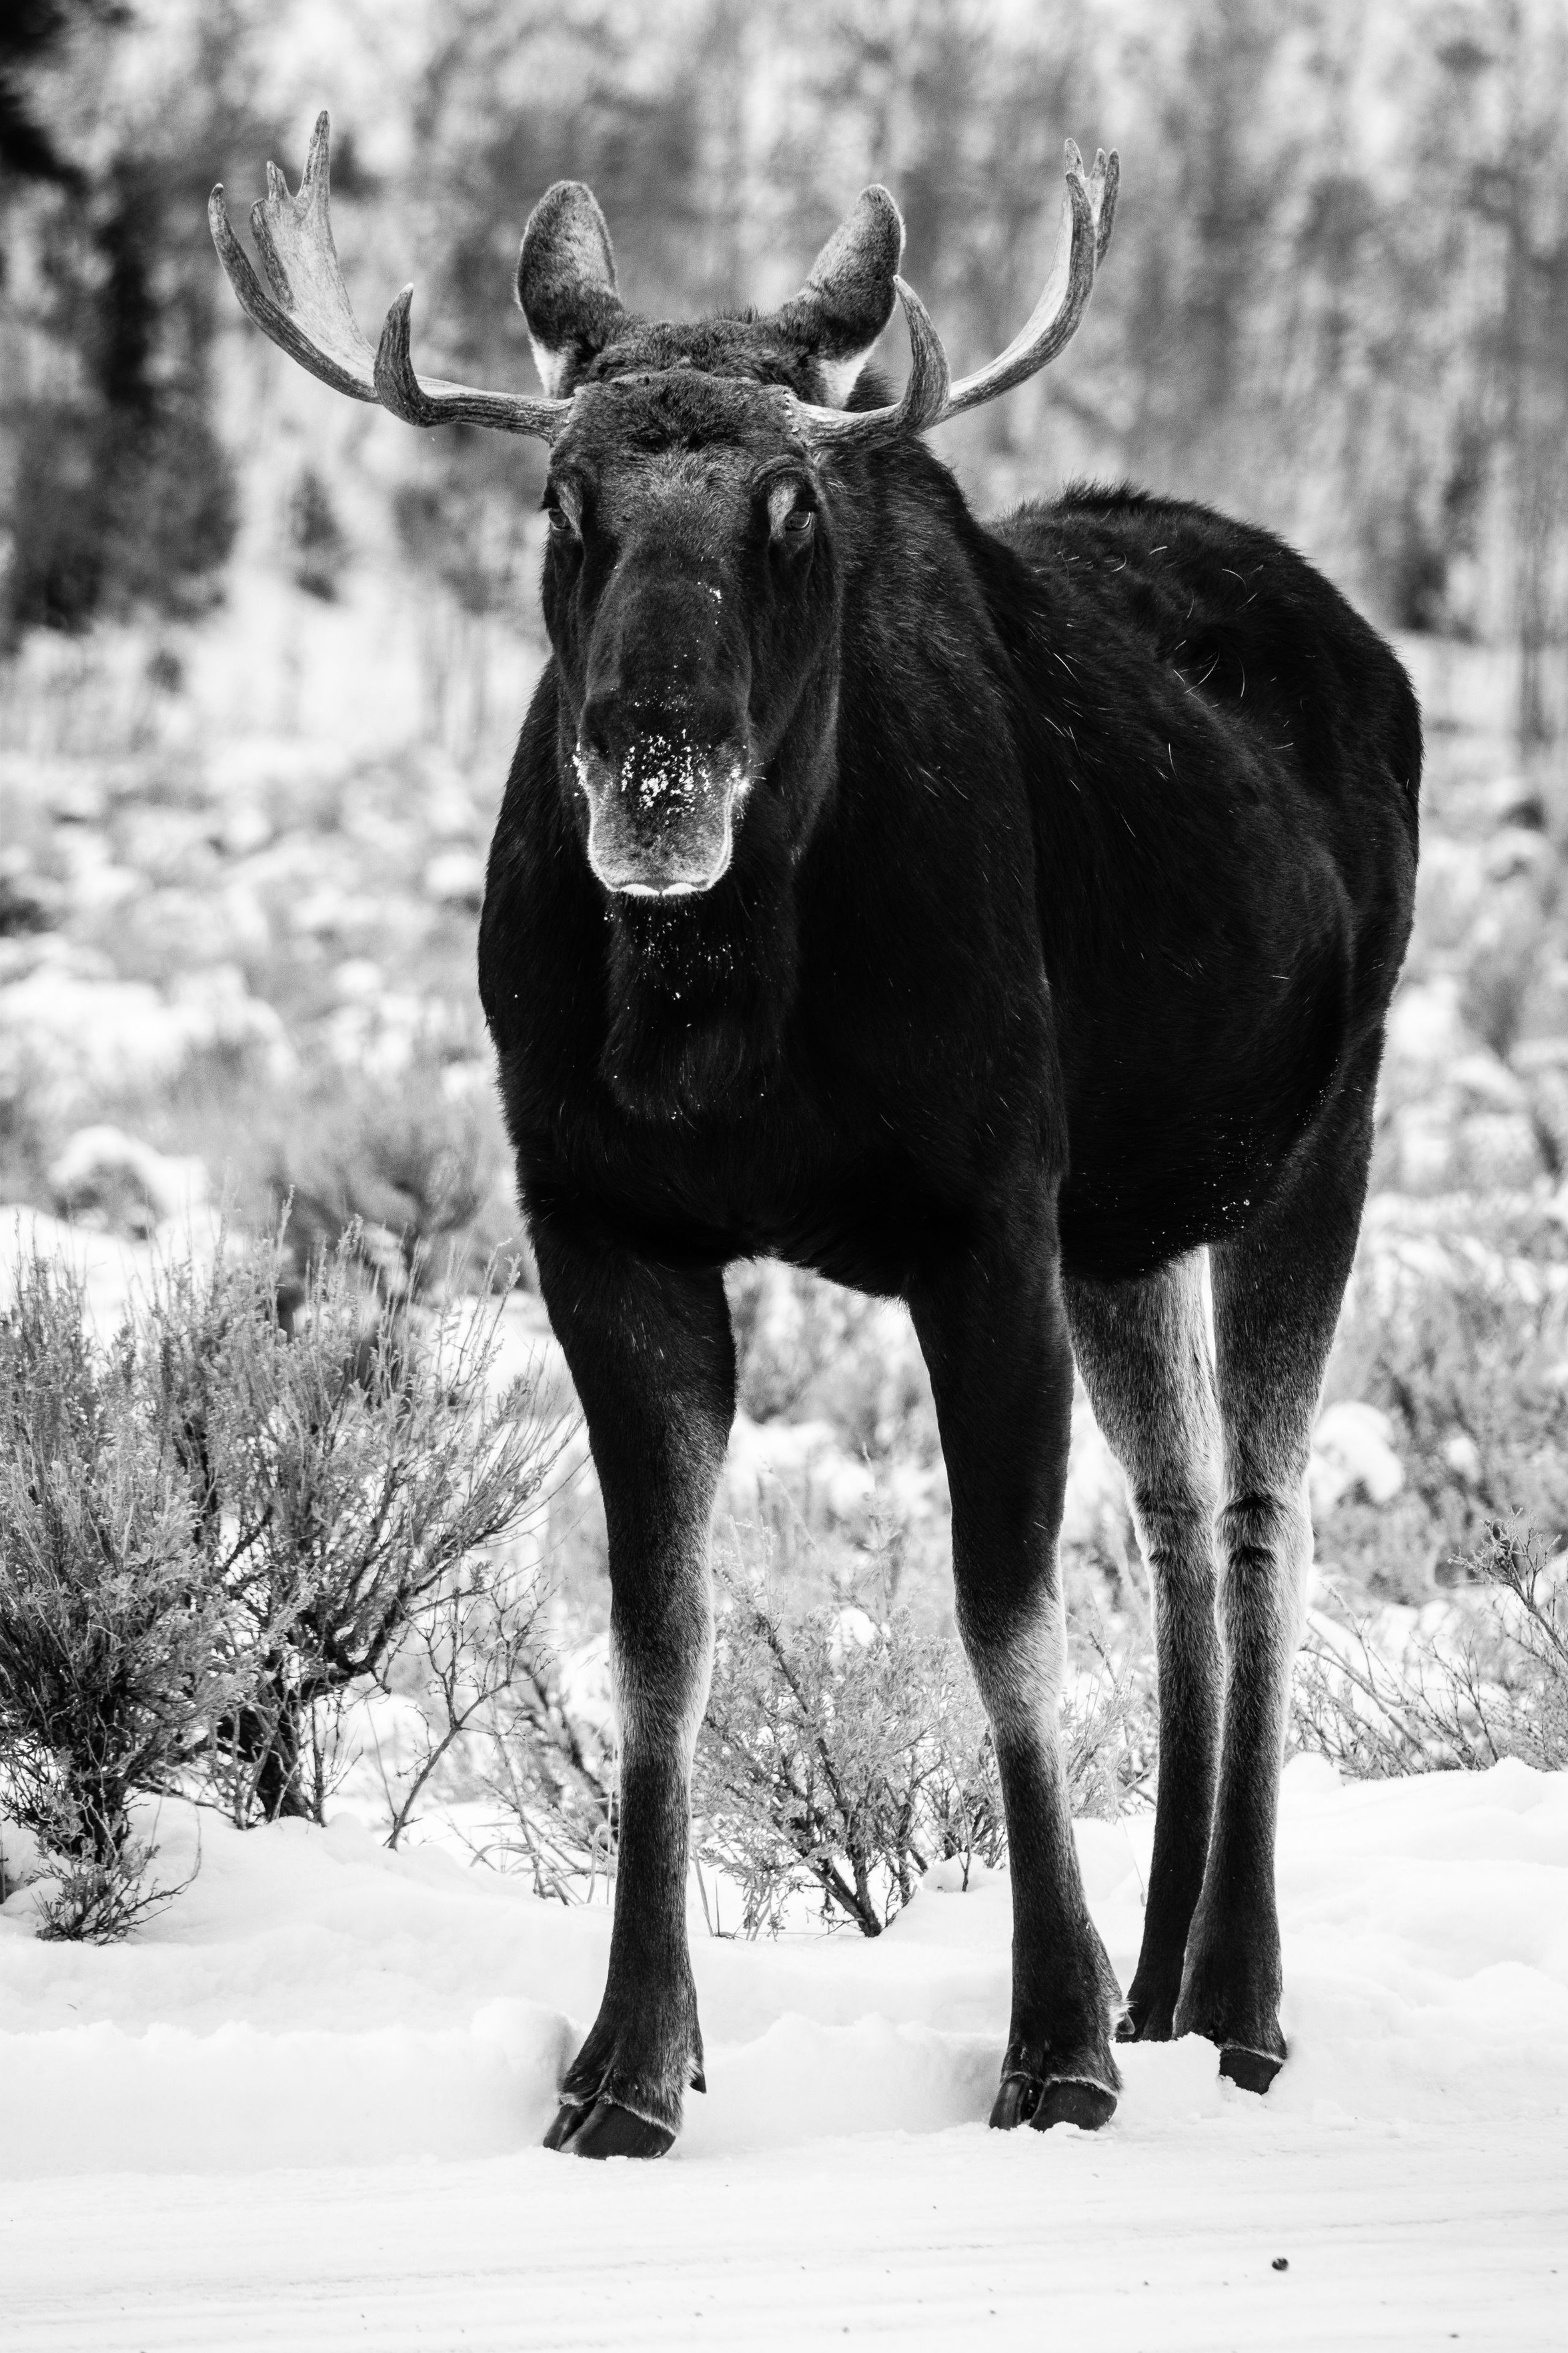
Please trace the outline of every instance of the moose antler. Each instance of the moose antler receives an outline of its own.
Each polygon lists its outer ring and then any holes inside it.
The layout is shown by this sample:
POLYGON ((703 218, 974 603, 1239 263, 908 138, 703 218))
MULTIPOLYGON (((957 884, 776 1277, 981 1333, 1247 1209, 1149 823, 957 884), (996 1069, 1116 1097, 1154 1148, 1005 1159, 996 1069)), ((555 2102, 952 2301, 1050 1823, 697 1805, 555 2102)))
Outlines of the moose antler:
POLYGON ((827 408, 793 399, 791 407, 803 436, 813 447, 837 448, 870 446, 920 432, 942 420, 949 406, 949 367, 940 336, 921 300, 901 277, 895 276, 893 283, 903 312, 910 343, 910 368, 900 401, 890 406, 865 411, 827 408))
POLYGON ((845 412, 795 402, 796 419, 805 438, 816 447, 869 446, 903 437, 963 414, 1025 381, 1053 360, 1075 332, 1092 291, 1096 272, 1110 242, 1119 180, 1119 155, 1098 150, 1092 170, 1086 177, 1080 151, 1070 139, 1066 145, 1067 170, 1061 235, 1047 285, 1026 325, 1002 353, 985 366, 949 387, 947 360, 928 313, 901 278, 895 281, 910 334, 912 368, 900 402, 874 410, 845 412))
MULTIPOLYGON (((378 403, 411 425, 468 422, 553 442, 564 427, 573 402, 486 391, 416 374, 410 350, 411 287, 405 288, 389 310, 374 351, 353 317, 333 243, 329 214, 329 117, 324 111, 317 120, 298 196, 290 196, 283 174, 268 164, 268 195, 251 208, 251 225, 271 291, 265 290, 228 218, 221 184, 209 199, 209 224, 220 259, 244 311, 270 339, 319 379, 354 398, 378 403)), ((1118 156, 1100 150, 1087 177, 1079 148, 1068 141, 1062 234, 1045 291, 1023 331, 990 364, 952 385, 941 340, 920 298, 900 277, 893 280, 910 338, 911 364, 903 395, 895 404, 863 412, 825 407, 790 398, 794 419, 804 439, 814 448, 839 450, 869 447, 906 438, 979 406, 1026 379, 1054 359, 1077 330, 1110 239, 1119 179, 1118 156)))
POLYGON ((1053 361, 1075 332, 1089 300, 1098 269, 1110 242, 1119 182, 1119 155, 1098 149, 1092 169, 1086 180, 1081 153, 1070 139, 1066 147, 1067 170, 1062 227, 1046 288, 1025 327, 997 358, 952 386, 943 414, 944 420, 982 404, 1014 387, 1053 361))
POLYGON ((244 311, 268 337, 308 371, 340 392, 383 406, 412 425, 469 422, 552 442, 564 426, 570 401, 490 392, 416 375, 411 361, 409 322, 413 288, 405 288, 389 310, 378 348, 374 350, 353 317, 329 223, 329 116, 324 111, 317 120, 298 196, 290 197, 283 173, 268 164, 268 195, 251 208, 251 226, 272 293, 265 291, 229 221, 222 184, 214 188, 208 206, 209 226, 221 262, 244 311))

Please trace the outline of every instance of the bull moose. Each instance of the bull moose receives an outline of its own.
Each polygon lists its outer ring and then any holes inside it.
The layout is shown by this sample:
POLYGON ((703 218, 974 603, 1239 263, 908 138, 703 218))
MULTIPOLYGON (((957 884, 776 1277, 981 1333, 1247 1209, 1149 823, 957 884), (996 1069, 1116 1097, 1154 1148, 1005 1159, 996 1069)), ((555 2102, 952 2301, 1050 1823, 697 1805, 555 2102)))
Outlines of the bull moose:
POLYGON ((908 1304, 931 1375, 952 1491, 956 1615, 993 1726, 1010 1841, 1014 1919, 1012 2015, 992 2124, 1102 2126, 1121 2090, 1112 2041, 1205 2035, 1233 2082, 1263 2093, 1286 2058, 1273 1848, 1289 1682, 1312 1541, 1303 1483, 1319 1389, 1359 1230, 1384 1023, 1412 918, 1422 736, 1415 696, 1393 652, 1311 565, 1265 531, 1131 489, 1079 486, 982 525, 921 434, 1017 385, 1062 352, 1083 313, 1111 236, 1118 161, 1068 150, 1062 237, 1037 311, 1000 357, 958 383, 900 264, 904 228, 888 192, 868 188, 783 308, 671 325, 623 307, 603 214, 585 185, 557 183, 534 208, 516 281, 545 396, 485 392, 415 373, 405 290, 373 350, 353 320, 330 231, 327 116, 321 117, 297 197, 275 167, 252 219, 268 291, 213 194, 212 231, 240 303, 269 337, 328 385, 422 427, 463 420, 548 443, 543 606, 552 653, 522 727, 489 860, 479 973, 541 1286, 583 1404, 607 1514, 621 1753, 620 1872, 603 2007, 564 2078, 548 2146, 588 2157, 663 2154, 703 2065, 685 1915, 689 1770, 711 1663, 709 1523, 736 1398, 725 1267, 763 1253, 908 1304), (1128 1483, 1155 1599, 1161 1772, 1141 1957, 1124 2004, 1084 1900, 1053 1720, 1066 1645, 1058 1557, 1075 1359, 1128 1483), (899 301, 912 356, 900 398, 867 364, 899 301))

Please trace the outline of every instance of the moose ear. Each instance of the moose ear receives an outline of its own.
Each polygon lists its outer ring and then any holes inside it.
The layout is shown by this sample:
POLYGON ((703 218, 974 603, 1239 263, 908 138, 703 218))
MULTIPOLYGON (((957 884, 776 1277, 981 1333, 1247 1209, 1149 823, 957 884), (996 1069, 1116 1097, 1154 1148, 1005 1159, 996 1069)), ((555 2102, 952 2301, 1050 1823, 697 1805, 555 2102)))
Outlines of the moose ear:
POLYGON ((524 233, 517 269, 516 293, 527 324, 538 372, 549 396, 562 396, 571 369, 593 357, 613 336, 626 314, 616 292, 613 253, 605 217, 591 190, 583 184, 563 181, 553 184, 535 206, 524 233))
POLYGON ((875 185, 862 192, 854 208, 822 248, 803 290, 776 314, 776 323, 794 340, 810 348, 822 370, 830 406, 845 406, 863 364, 889 321, 895 304, 895 280, 904 244, 904 227, 899 209, 886 188, 875 185))

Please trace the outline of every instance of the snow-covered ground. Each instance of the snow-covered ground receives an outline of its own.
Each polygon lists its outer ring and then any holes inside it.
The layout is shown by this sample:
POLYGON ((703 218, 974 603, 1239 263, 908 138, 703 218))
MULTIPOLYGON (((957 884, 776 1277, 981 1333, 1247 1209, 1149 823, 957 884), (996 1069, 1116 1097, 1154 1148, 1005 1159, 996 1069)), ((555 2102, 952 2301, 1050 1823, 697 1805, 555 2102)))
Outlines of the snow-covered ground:
MULTIPOLYGON (((818 2344, 879 2335, 906 2345, 1560 2347, 1568 2337, 1568 1780, 1523 1768, 1342 1788, 1321 1760, 1300 1759, 1287 1771, 1280 1849, 1291 2062, 1265 2103, 1219 2085, 1208 2047, 1194 2042, 1126 2052, 1124 2103, 1105 2135, 992 2136, 984 2128, 1007 2016, 1007 1883, 925 1890, 881 1940, 805 1935, 752 1946, 693 1935, 710 2086, 666 2165, 587 2167, 538 2148, 562 2068, 597 2004, 609 1924, 603 1908, 565 1911, 431 1847, 390 1856, 353 1820, 238 1832, 203 1816, 199 1875, 128 1945, 105 1950, 37 1942, 26 1886, 0 1911, 0 2346, 93 2348, 818 2344)), ((1150 1820, 1080 1826, 1091 1905, 1125 1983, 1137 1945, 1150 1820)), ((158 1826, 163 1874, 182 1877, 195 1860, 196 1815, 169 1804, 158 1826)))

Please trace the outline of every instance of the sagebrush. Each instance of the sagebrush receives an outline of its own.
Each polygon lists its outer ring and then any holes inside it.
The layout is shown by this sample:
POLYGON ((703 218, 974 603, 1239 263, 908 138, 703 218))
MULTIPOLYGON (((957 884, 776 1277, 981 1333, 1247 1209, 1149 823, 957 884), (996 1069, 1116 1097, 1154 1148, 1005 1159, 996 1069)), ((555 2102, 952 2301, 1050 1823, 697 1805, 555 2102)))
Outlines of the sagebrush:
POLYGON ((92 1344, 81 1283, 69 1269, 34 1258, 19 1267, 12 1307, 0 1322, 0 1785, 7 1812, 29 1830, 62 1881, 55 1933, 93 1933, 137 1915, 149 1860, 132 1837, 131 1805, 136 1793, 170 1788, 235 1696, 241 1671, 226 1636, 224 1588, 204 1571, 199 1501, 132 1335, 104 1350, 92 1344))
POLYGON ((164 1265, 110 1341, 96 1337, 83 1285, 68 1265, 25 1261, 0 1329, 0 1783, 6 1811, 29 1830, 62 1888, 45 1921, 54 1934, 121 1934, 145 1908, 149 1851, 132 1836, 132 1799, 183 1788, 218 1800, 239 1824, 300 1811, 320 1820, 342 1748, 340 1710, 353 1691, 389 1680, 401 1650, 417 1647, 446 1718, 394 1806, 393 1837, 400 1836, 441 1757, 496 1694, 526 1645, 536 1601, 528 1577, 485 1565, 541 1491, 558 1438, 534 1413, 531 1381, 489 1394, 500 1302, 434 1317, 365 1284, 352 1228, 288 1298, 282 1244, 222 1250, 210 1266, 164 1265))
POLYGON ((1518 1518, 1489 1525, 1479 1545, 1456 1564, 1463 1576, 1452 1600, 1427 1612, 1400 1641, 1391 1624, 1331 1594, 1310 1628, 1296 1672, 1294 1732, 1300 1747, 1327 1756, 1347 1776, 1373 1778, 1440 1770, 1484 1770, 1510 1757, 1546 1771, 1568 1769, 1568 1553, 1518 1518))

